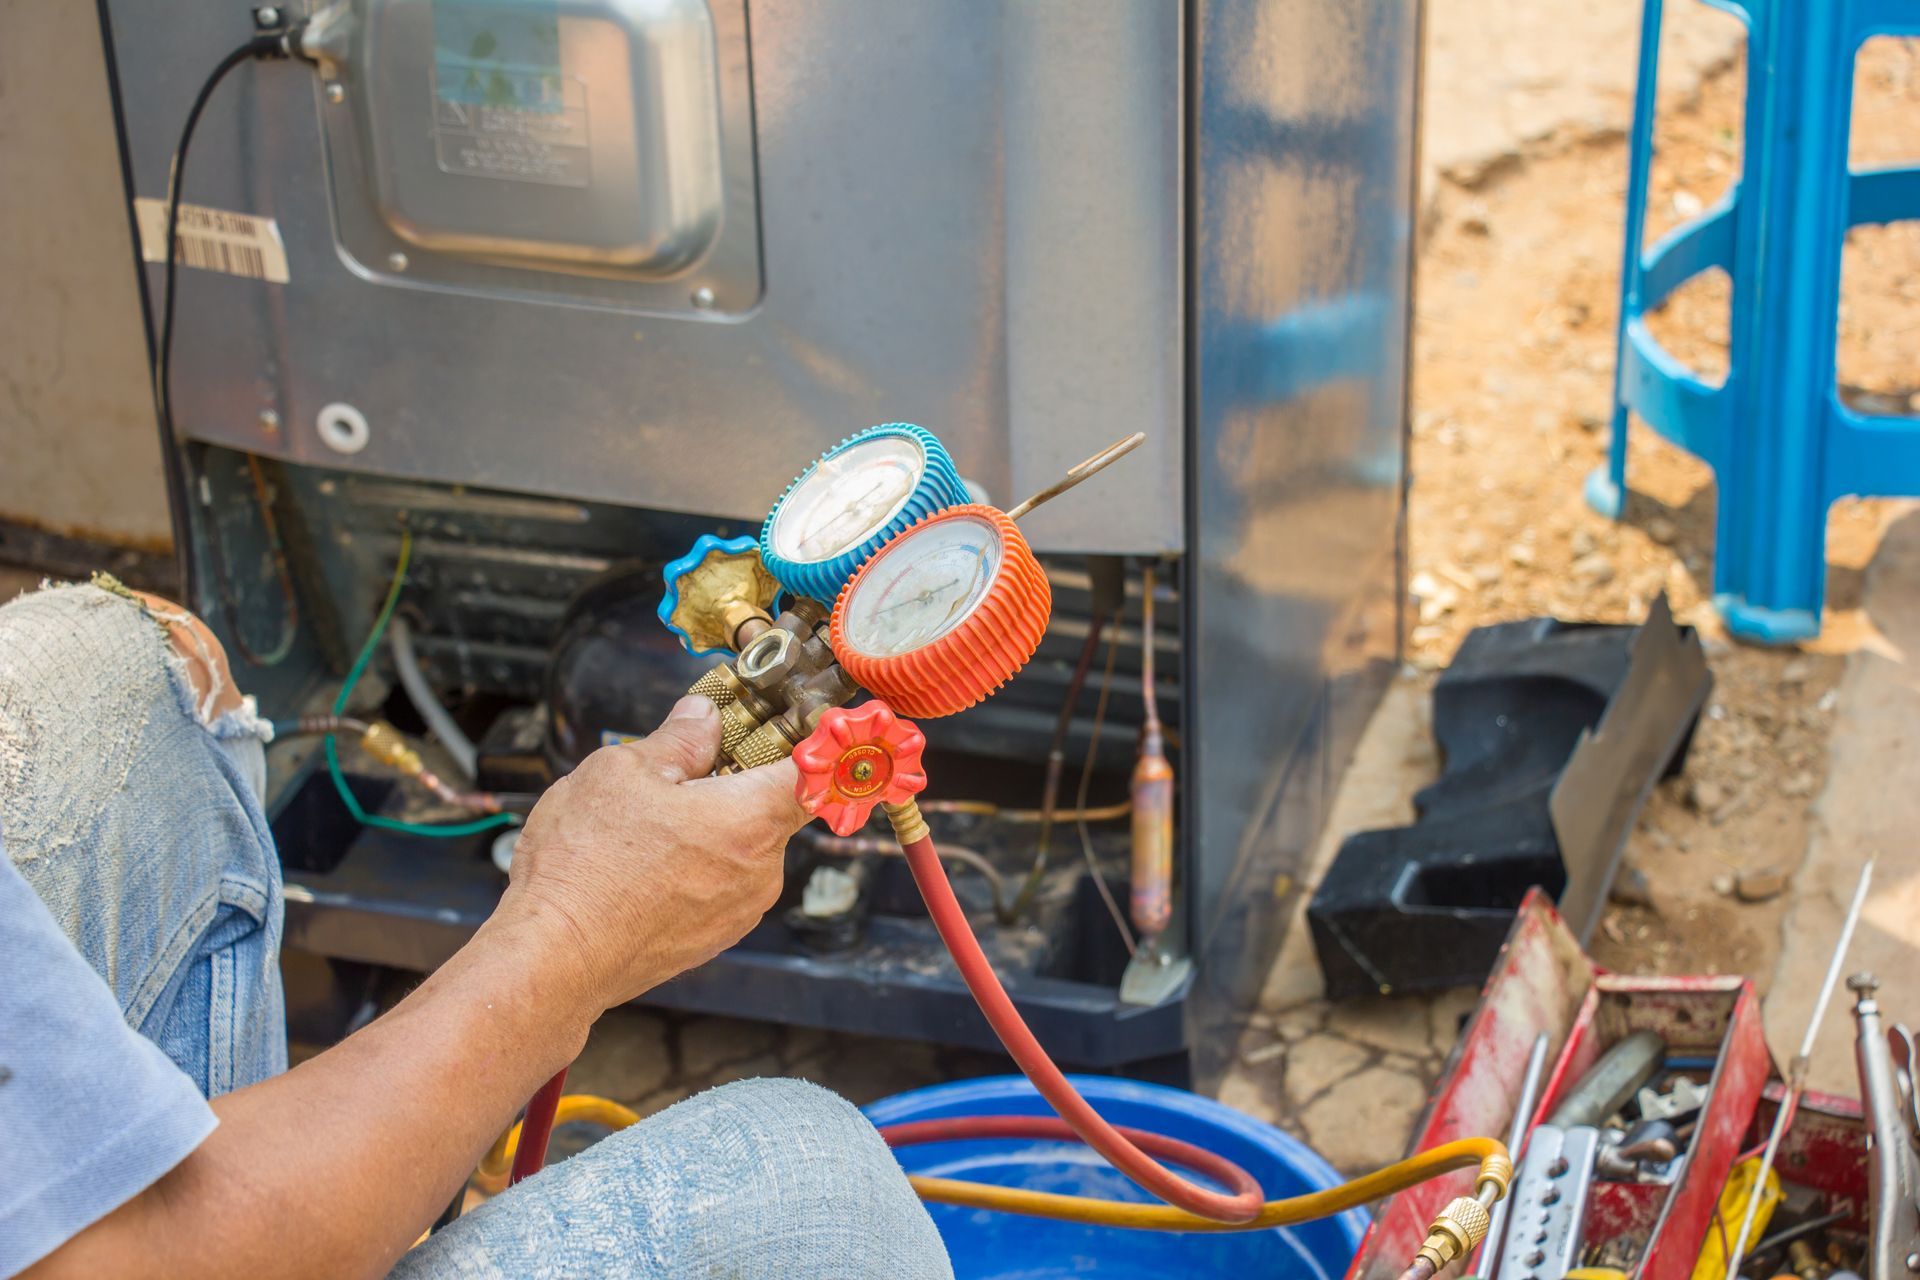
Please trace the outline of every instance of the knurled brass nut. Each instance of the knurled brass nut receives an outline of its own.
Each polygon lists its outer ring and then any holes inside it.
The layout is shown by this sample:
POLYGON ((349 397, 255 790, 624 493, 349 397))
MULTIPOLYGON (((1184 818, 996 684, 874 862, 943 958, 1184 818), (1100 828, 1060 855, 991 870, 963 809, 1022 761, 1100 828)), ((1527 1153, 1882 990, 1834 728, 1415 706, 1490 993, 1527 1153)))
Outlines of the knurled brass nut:
POLYGON ((731 755, 737 746, 761 726, 748 709, 740 702, 734 702, 720 708, 722 731, 722 750, 731 755))
POLYGON ((1490 1215, 1486 1207, 1473 1197, 1460 1197, 1448 1204, 1433 1223, 1434 1233, 1446 1232, 1454 1236, 1459 1244, 1459 1251, 1453 1256, 1458 1257, 1469 1251, 1485 1238, 1490 1226, 1490 1215))
POLYGON ((728 664, 722 663, 708 670, 689 690, 689 695, 705 697, 717 707, 724 707, 736 701, 739 685, 728 664))
POLYGON ((729 752, 733 758, 744 770, 778 762, 790 756, 794 746, 776 722, 769 722, 758 727, 729 752))

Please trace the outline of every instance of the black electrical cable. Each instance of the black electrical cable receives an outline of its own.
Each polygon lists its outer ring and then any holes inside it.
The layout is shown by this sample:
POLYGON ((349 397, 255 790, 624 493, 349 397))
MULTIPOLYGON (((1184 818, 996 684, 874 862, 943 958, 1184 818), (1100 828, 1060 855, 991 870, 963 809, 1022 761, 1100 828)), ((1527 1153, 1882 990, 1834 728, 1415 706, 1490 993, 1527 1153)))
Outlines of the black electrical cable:
MULTIPOLYGON (((163 448, 177 448, 171 389, 171 363, 176 305, 180 214, 185 163, 196 126, 215 89, 234 68, 247 61, 286 58, 297 42, 298 28, 255 35, 222 58, 202 84, 189 109, 169 169, 163 292, 153 393, 162 430, 163 448)), ((255 653, 244 637, 221 546, 217 517, 210 513, 209 553, 230 634, 243 658, 254 666, 271 666, 282 660, 290 649, 298 621, 297 602, 264 487, 255 461, 256 500, 260 505, 284 599, 283 635, 268 654, 255 653)))

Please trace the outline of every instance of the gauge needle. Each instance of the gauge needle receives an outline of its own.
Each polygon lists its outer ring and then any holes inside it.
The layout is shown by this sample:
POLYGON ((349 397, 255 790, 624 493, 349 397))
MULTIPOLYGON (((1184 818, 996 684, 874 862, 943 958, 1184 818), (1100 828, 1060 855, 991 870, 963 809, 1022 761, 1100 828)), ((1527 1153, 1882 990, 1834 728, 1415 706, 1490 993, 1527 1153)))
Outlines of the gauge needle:
POLYGON ((956 578, 938 586, 929 588, 916 595, 883 607, 877 613, 887 613, 909 605, 923 605, 931 602, 937 594, 961 583, 962 579, 956 578))

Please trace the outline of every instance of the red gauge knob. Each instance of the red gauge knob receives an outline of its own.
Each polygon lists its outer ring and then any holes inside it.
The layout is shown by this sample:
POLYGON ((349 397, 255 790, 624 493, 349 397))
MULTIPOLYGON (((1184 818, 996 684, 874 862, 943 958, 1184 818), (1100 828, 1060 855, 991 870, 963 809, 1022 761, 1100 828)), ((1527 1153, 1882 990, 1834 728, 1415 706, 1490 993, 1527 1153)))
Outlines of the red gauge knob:
POLYGON ((875 699, 853 708, 834 708, 825 712, 812 734, 794 749, 792 757, 800 771, 795 796, 808 812, 824 820, 835 834, 848 837, 863 828, 876 804, 902 804, 927 787, 922 761, 926 738, 912 722, 897 717, 885 702, 875 699))

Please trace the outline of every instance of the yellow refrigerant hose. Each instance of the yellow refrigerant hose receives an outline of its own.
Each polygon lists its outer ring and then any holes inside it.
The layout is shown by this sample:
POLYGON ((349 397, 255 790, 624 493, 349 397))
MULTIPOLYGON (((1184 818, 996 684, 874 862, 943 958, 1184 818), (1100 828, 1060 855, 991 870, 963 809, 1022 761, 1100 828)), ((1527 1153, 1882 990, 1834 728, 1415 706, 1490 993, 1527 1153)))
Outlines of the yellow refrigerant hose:
MULTIPOLYGON (((914 1191, 925 1201, 1110 1227, 1168 1231, 1216 1232, 1268 1229, 1325 1218, 1457 1170, 1478 1167, 1480 1199, 1458 1198, 1437 1218, 1426 1246, 1452 1260, 1471 1250, 1485 1236, 1485 1206, 1504 1194, 1513 1172, 1505 1144, 1489 1138, 1466 1138, 1442 1144, 1330 1189, 1266 1203, 1254 1219, 1238 1224, 1218 1222, 1170 1206, 1113 1201, 909 1174, 914 1191), (1476 1217, 1470 1206, 1481 1206, 1476 1228, 1476 1217)), ((592 1121, 616 1130, 638 1123, 639 1115, 621 1103, 591 1095, 567 1095, 560 1100, 555 1122, 592 1121)), ((493 1145, 476 1172, 474 1185, 489 1195, 504 1190, 521 1128, 517 1122, 493 1145)))
POLYGON ((1243 1231, 1295 1225, 1337 1214, 1449 1172, 1478 1166, 1482 1183, 1493 1184, 1502 1195, 1512 1172, 1504 1143, 1488 1138, 1469 1138, 1446 1143, 1330 1189, 1266 1203, 1254 1219, 1241 1223, 1218 1222, 1170 1206, 1106 1200, 916 1175, 908 1177, 916 1192, 926 1201, 1105 1226, 1149 1230, 1201 1232, 1243 1231))
MULTIPOLYGON (((577 1094, 562 1096, 556 1110, 554 1124, 578 1121, 594 1122, 616 1131, 637 1123, 640 1118, 636 1112, 613 1100, 593 1095, 577 1094)), ((494 1195, 505 1189, 521 1131, 521 1122, 515 1122, 495 1143, 482 1160, 473 1178, 475 1187, 487 1195, 494 1195)))

